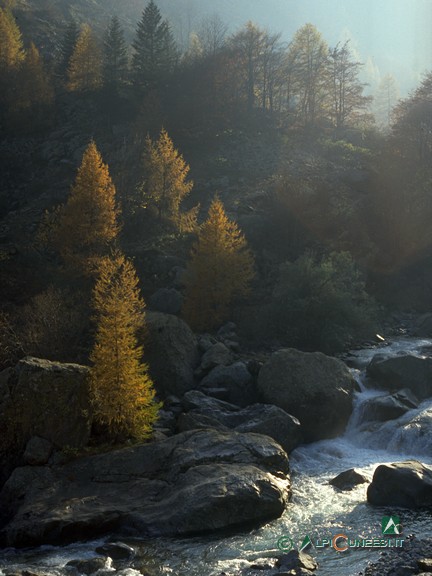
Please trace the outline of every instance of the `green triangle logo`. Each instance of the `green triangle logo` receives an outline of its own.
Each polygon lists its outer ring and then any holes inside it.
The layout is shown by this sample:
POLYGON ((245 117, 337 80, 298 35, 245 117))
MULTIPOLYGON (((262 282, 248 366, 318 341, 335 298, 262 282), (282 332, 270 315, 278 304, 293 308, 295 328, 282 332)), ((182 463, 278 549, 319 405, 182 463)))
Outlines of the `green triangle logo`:
POLYGON ((302 542, 301 546, 300 547, 299 552, 301 552, 305 550, 310 546, 313 546, 312 540, 310 539, 309 535, 306 535, 302 542))

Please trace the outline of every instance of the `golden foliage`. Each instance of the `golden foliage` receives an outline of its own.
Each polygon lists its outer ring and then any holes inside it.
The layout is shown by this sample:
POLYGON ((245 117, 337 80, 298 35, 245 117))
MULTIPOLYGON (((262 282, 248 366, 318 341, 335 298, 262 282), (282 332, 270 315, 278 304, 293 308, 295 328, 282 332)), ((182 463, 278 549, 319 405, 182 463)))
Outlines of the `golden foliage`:
POLYGON ((141 439, 150 434, 160 406, 154 402, 154 390, 147 365, 142 363, 143 348, 138 345, 136 333, 144 324, 144 301, 139 297, 138 279, 133 266, 119 251, 110 256, 100 260, 99 275, 94 291, 94 305, 96 312, 97 324, 96 341, 91 357, 93 364, 91 371, 90 384, 91 394, 97 420, 108 428, 109 434, 112 438, 117 440, 132 436, 141 439))
POLYGON ((102 64, 101 51, 90 26, 86 24, 83 26, 70 59, 67 73, 68 77, 67 88, 71 91, 93 91, 99 89, 102 85, 102 64))
POLYGON ((217 197, 212 203, 209 210, 208 218, 202 225, 198 234, 198 240, 193 248, 188 268, 187 282, 183 314, 192 327, 198 330, 205 330, 214 328, 224 321, 228 316, 230 306, 235 298, 247 295, 254 274, 253 267, 254 262, 252 254, 247 247, 246 239, 239 230, 236 224, 228 219, 221 201, 217 197))
MULTIPOLYGON (((46 72, 39 52, 35 45, 31 43, 29 48, 26 52, 24 61, 21 67, 19 84, 20 88, 20 92, 18 100, 16 104, 17 108, 26 109, 34 108, 36 106, 48 106, 52 103, 53 97, 53 90, 46 72)), ((43 120, 46 122, 46 118, 43 120)))
POLYGON ((25 55, 21 34, 14 17, 10 10, 6 8, 4 9, 0 8, 0 69, 4 69, 8 70, 19 67, 19 65, 23 62, 25 55))
POLYGON ((147 178, 141 187, 144 208, 156 208, 159 218, 167 220, 173 223, 179 228, 193 228, 196 223, 196 212, 192 210, 186 219, 180 212, 180 204, 191 191, 194 183, 186 180, 190 168, 174 145, 166 130, 162 129, 157 141, 153 142, 148 135, 146 141, 145 166, 147 178))
POLYGON ((115 198, 115 188, 109 173, 108 165, 104 164, 93 140, 84 152, 83 159, 69 197, 58 218, 57 241, 61 254, 65 261, 86 274, 92 273, 100 257, 106 254, 118 235, 119 229, 118 218, 119 212, 115 198))

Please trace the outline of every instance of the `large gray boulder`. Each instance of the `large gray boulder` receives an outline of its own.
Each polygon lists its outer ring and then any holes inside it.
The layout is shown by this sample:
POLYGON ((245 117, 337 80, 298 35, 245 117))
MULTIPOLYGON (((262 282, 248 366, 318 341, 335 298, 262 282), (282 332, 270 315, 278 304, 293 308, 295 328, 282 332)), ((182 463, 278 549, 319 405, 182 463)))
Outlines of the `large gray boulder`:
POLYGON ((4 521, 0 534, 0 545, 22 546, 80 540, 111 532, 142 536, 166 536, 183 535, 268 521, 282 514, 290 494, 287 455, 277 443, 267 436, 212 430, 196 430, 177 435, 162 441, 78 459, 61 466, 43 467, 24 467, 15 469, 0 494, 0 516, 4 521))
POLYGON ((258 389, 265 403, 277 405, 300 420, 304 439, 308 442, 336 436, 343 432, 352 411, 352 397, 356 384, 354 379, 345 364, 339 360, 318 352, 306 353, 293 349, 282 349, 273 354, 269 360, 261 369, 258 378, 258 389))
POLYGON ((9 368, 0 373, 0 426, 10 430, 12 426, 17 436, 24 445, 33 437, 39 437, 59 448, 68 447, 79 448, 85 446, 88 442, 91 430, 91 414, 87 378, 89 368, 74 364, 66 364, 28 357, 19 362, 14 368, 9 368))
POLYGON ((199 361, 197 341, 189 326, 182 320, 172 315, 155 312, 146 312, 146 332, 144 336, 145 350, 145 357, 151 372, 157 392, 162 396, 170 394, 181 396, 187 391, 194 387, 194 371, 199 361))
POLYGON ((381 354, 376 354, 367 367, 367 376, 372 379, 375 386, 394 392, 398 391, 402 388, 408 388, 421 400, 432 397, 432 358, 426 358, 409 355, 398 356, 389 358, 381 354))
POLYGON ((369 503, 380 506, 385 506, 411 508, 432 507, 432 471, 421 463, 417 461, 407 461, 390 464, 383 464, 377 467, 374 473, 372 483, 368 486, 367 497, 369 503))
POLYGON ((149 306, 151 310, 167 314, 176 315, 180 314, 183 302, 182 294, 177 290, 173 288, 159 288, 151 297, 149 301, 149 306))
POLYGON ((241 409, 235 405, 207 396, 199 391, 194 390, 188 392, 183 399, 183 405, 188 412, 180 416, 178 423, 179 429, 183 431, 198 428, 215 427, 220 428, 221 426, 241 432, 252 432, 269 436, 278 442, 284 449, 288 453, 301 444, 302 440, 300 421, 277 406, 257 403, 241 409))
POLYGON ((228 366, 219 365, 212 369, 202 380, 199 387, 205 392, 213 390, 221 389, 225 391, 224 398, 229 402, 241 406, 245 406, 256 402, 256 390, 254 385, 252 376, 244 362, 239 361, 228 366))
POLYGON ((418 402, 414 395, 407 388, 394 394, 378 396, 370 399, 363 404, 362 422, 373 421, 385 421, 398 418, 409 411, 418 407, 418 402))

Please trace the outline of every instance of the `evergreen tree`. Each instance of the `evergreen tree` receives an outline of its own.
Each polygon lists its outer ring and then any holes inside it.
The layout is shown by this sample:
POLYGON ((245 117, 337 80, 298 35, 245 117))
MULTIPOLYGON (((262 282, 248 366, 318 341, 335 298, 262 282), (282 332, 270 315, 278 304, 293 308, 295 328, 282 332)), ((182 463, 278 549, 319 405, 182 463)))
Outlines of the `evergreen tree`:
POLYGON ((57 234, 57 242, 63 259, 81 272, 88 274, 92 272, 99 259, 110 249, 119 232, 118 215, 119 211, 116 205, 114 185, 110 176, 108 166, 104 164, 95 144, 92 140, 84 153, 81 165, 67 202, 60 212, 57 234))
POLYGON ((154 0, 150 0, 143 12, 141 20, 138 24, 136 33, 136 37, 132 45, 135 52, 133 56, 132 64, 133 80, 135 85, 139 88, 149 88, 157 86, 162 77, 173 69, 177 56, 177 51, 172 33, 169 25, 167 21, 163 21, 159 10, 154 0))
POLYGON ((150 433, 160 406, 154 402, 155 393, 147 366, 142 363, 143 348, 137 344, 137 330, 144 326, 144 303, 139 294, 137 276, 133 266, 122 254, 117 252, 113 256, 102 259, 99 268, 99 275, 94 291, 94 304, 97 322, 96 341, 91 356, 90 390, 97 421, 106 426, 110 437, 117 441, 131 437, 142 439, 150 433))
POLYGON ((123 32, 118 17, 114 16, 111 20, 105 36, 104 47, 103 84, 108 88, 117 92, 120 86, 125 82, 127 75, 128 61, 126 45, 123 32))
POLYGON ((70 91, 90 92, 99 89, 102 84, 102 70, 100 49, 90 26, 84 25, 80 33, 73 52, 69 62, 68 71, 68 81, 67 86, 70 91))
POLYGON ((80 30, 77 24, 74 20, 71 20, 65 30, 61 45, 60 52, 59 72, 63 79, 67 80, 67 75, 70 61, 73 54, 80 34, 80 30))
POLYGON ((201 330, 208 330, 216 327, 227 319, 231 305, 236 298, 247 295, 253 275, 253 257, 247 246, 246 239, 239 230, 236 224, 227 218, 222 202, 216 198, 212 203, 209 210, 208 218, 200 228, 197 242, 193 248, 188 268, 187 282, 183 312, 185 318, 194 329, 201 330))
POLYGON ((143 208, 156 208, 160 220, 170 221, 180 227, 187 227, 186 220, 192 226, 196 218, 196 208, 188 213, 180 213, 180 205, 193 188, 193 182, 186 179, 190 169, 180 153, 174 147, 173 142, 166 131, 163 128, 157 141, 153 142, 149 136, 146 140, 145 167, 147 177, 140 188, 143 199, 143 208))

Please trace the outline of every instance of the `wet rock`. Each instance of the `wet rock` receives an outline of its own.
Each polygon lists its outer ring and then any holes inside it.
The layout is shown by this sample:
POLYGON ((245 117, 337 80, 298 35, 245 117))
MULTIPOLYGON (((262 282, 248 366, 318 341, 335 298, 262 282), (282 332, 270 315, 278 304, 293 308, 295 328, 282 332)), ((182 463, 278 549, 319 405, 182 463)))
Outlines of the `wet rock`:
POLYGON ((258 389, 266 403, 273 404, 280 407, 297 418, 301 422, 303 438, 309 442, 336 436, 343 432, 352 411, 352 398, 355 387, 355 381, 348 369, 343 362, 318 352, 312 353, 306 353, 293 349, 282 349, 272 355, 268 362, 261 368, 258 378, 258 389))
POLYGON ((142 337, 146 340, 145 354, 146 360, 149 364, 151 373, 157 390, 163 397, 171 394, 181 396, 188 390, 192 389, 194 385, 194 372, 199 360, 197 341, 194 335, 185 322, 175 316, 156 312, 147 312, 146 317, 146 335, 142 337))
POLYGON ((232 404, 209 397, 199 391, 189 391, 184 398, 184 404, 190 411, 179 418, 179 426, 180 430, 204 427, 208 426, 220 428, 221 427, 233 429, 239 432, 250 432, 267 435, 275 440, 289 453, 301 443, 302 439, 300 422, 294 417, 288 414, 282 409, 274 405, 254 404, 242 409, 232 404))
POLYGON ((66 565, 66 569, 75 568, 76 570, 76 574, 81 574, 90 575, 95 573, 99 570, 109 568, 111 567, 111 560, 104 557, 98 557, 94 558, 85 560, 73 560, 69 561, 66 565))
POLYGON ((149 308, 154 311, 174 315, 179 315, 183 304, 183 296, 179 291, 173 288, 161 288, 152 295, 149 301, 149 308))
POLYGON ((411 330, 411 334, 414 336, 424 338, 432 337, 432 314, 428 313, 419 317, 414 323, 411 330))
POLYGON ((317 569, 318 565, 316 561, 309 555, 303 552, 300 552, 296 550, 291 550, 290 552, 279 557, 276 564, 282 570, 288 572, 291 570, 301 568, 306 570, 313 571, 317 569))
POLYGON ((364 483, 368 483, 369 479, 365 476, 354 469, 350 469, 341 473, 337 476, 329 481, 329 484, 334 486, 339 489, 345 491, 351 490, 357 486, 364 483))
POLYGON ((385 395, 372 398, 363 405, 364 412, 363 413, 362 421, 385 421, 398 418, 410 410, 418 407, 418 401, 409 389, 405 389, 391 395, 385 395))
POLYGON ((417 561, 417 563, 418 569, 424 572, 428 573, 432 573, 432 558, 423 558, 417 561))
POLYGON ((135 557, 135 549, 132 547, 122 542, 107 542, 101 546, 97 547, 95 552, 108 556, 114 560, 122 560, 131 559, 135 557))
POLYGON ((28 441, 23 457, 26 464, 33 465, 43 465, 47 463, 50 457, 53 450, 53 444, 46 439, 35 436, 28 441))
POLYGON ((407 461, 390 464, 383 464, 377 467, 374 473, 372 483, 368 486, 367 497, 369 503, 380 506, 389 506, 409 508, 413 508, 428 507, 432 506, 432 472, 422 464, 416 461, 407 461))
POLYGON ((229 366, 218 366, 211 370, 207 376, 200 382, 200 387, 204 393, 206 389, 219 388, 225 388, 230 391, 228 401, 239 406, 244 406, 256 402, 256 391, 254 386, 252 377, 246 366, 243 362, 237 362, 229 366))
POLYGON ((423 400, 432 396, 432 358, 422 358, 411 355, 406 355, 389 358, 380 354, 376 354, 367 367, 367 374, 376 386, 391 391, 397 391, 403 388, 407 388, 413 392, 418 399, 423 400))
POLYGON ((279 444, 267 436, 209 429, 186 432, 156 443, 139 445, 111 452, 77 459, 60 466, 42 467, 24 467, 15 469, 0 494, 0 516, 5 520, 0 533, 0 545, 13 546, 27 546, 90 539, 105 533, 121 533, 139 537, 184 535, 264 522, 282 515, 290 494, 287 456, 279 444))

